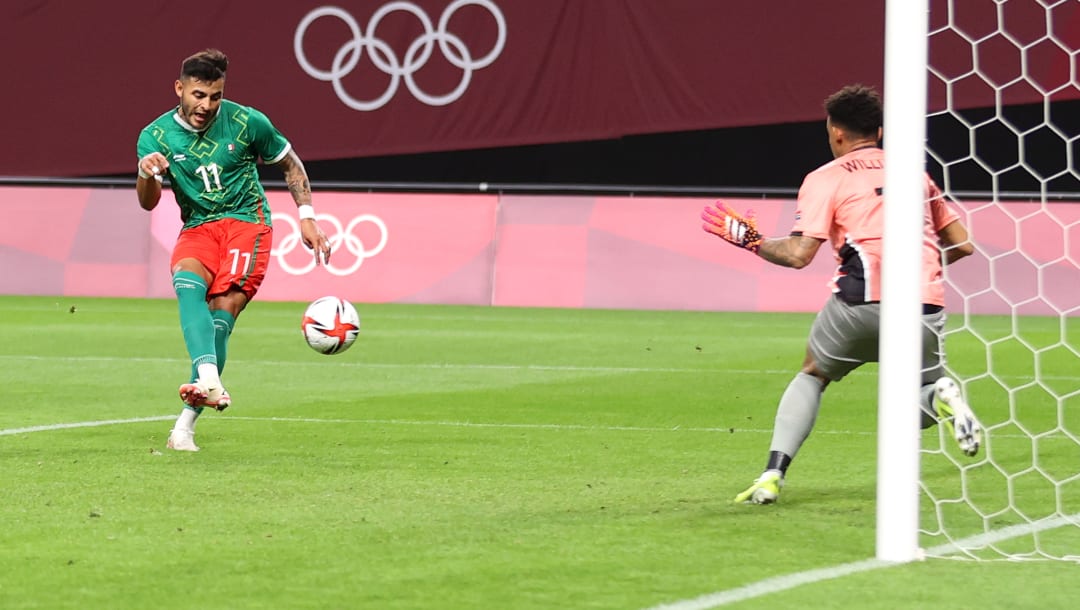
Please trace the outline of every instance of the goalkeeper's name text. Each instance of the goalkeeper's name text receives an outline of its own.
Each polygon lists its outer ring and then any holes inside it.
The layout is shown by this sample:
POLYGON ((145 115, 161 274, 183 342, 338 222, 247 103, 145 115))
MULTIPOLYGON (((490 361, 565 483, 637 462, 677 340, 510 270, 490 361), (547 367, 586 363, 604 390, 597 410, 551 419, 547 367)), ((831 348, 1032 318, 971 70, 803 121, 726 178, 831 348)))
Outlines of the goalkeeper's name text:
POLYGON ((854 159, 845 162, 840 165, 848 172, 853 172, 861 170, 884 170, 883 161, 879 159, 871 160, 854 159))

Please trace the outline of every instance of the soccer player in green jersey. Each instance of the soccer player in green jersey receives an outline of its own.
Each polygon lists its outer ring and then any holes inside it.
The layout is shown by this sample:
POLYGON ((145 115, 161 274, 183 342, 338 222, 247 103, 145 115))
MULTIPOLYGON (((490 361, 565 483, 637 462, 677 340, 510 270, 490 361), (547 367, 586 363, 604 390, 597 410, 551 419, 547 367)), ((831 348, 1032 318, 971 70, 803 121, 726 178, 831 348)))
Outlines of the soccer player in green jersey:
POLYGON ((141 131, 137 142, 138 160, 137 196, 142 209, 153 210, 161 199, 163 178, 168 177, 184 223, 170 261, 183 337, 192 362, 190 379, 178 389, 185 405, 171 432, 167 447, 179 451, 199 451, 194 441, 195 422, 205 406, 223 411, 232 402, 219 377, 226 363, 227 344, 237 318, 256 293, 267 271, 272 240, 271 212, 255 166, 259 160, 280 167, 297 207, 303 243, 314 252, 316 265, 329 260, 330 244, 315 222, 309 181, 302 162, 287 140, 261 111, 222 98, 228 59, 220 50, 208 49, 184 59, 175 89, 180 105, 162 114, 141 131))

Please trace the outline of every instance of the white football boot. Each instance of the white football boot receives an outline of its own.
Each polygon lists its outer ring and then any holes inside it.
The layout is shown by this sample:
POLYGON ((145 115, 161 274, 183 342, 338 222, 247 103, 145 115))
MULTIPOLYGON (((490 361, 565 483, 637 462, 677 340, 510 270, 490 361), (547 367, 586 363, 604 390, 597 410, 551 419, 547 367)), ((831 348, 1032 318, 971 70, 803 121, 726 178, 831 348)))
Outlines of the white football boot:
POLYGON ((200 450, 194 441, 194 432, 190 430, 173 429, 170 434, 167 444, 168 449, 179 451, 183 451, 196 452, 200 450))
POLYGON ((179 388, 179 395, 184 403, 193 407, 210 407, 222 411, 231 405, 231 398, 226 390, 222 386, 210 387, 196 379, 196 382, 182 384, 179 388))
POLYGON ((969 456, 975 456, 978 452, 982 438, 982 427, 971 408, 963 398, 959 386, 951 378, 943 377, 935 381, 935 407, 940 417, 941 423, 955 440, 963 453, 969 456))

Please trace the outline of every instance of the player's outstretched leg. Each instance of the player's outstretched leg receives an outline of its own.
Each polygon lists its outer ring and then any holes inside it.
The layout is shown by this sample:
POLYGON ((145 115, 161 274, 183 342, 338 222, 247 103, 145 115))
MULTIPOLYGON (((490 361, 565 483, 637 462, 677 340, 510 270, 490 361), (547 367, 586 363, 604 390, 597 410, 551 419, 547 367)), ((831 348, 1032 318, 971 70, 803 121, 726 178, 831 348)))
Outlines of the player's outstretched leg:
POLYGON ((779 496, 780 491, 784 484, 784 475, 778 470, 767 470, 747 489, 739 494, 734 499, 734 503, 750 502, 754 504, 770 504, 776 502, 779 496))
POLYGON ((180 321, 185 343, 193 365, 197 371, 195 380, 180 386, 179 393, 185 404, 193 407, 208 406, 220 410, 229 406, 231 401, 221 382, 218 370, 215 341, 216 327, 213 317, 206 303, 207 285, 204 279, 196 273, 180 270, 173 274, 173 286, 177 297, 180 321))
POLYGON ((941 377, 934 384, 935 402, 935 407, 940 418, 941 423, 958 444, 963 453, 969 456, 977 455, 982 439, 982 427, 971 408, 964 399, 957 383, 949 377, 941 377))

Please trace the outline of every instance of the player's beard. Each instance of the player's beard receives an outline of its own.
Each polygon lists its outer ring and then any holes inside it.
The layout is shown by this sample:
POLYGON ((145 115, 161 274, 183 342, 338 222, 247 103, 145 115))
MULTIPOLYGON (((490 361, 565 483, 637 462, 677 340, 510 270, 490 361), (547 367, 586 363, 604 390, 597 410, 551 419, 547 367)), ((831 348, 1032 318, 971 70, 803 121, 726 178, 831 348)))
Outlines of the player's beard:
POLYGON ((195 114, 190 108, 181 103, 179 109, 181 117, 191 126, 201 131, 208 127, 215 117, 218 111, 216 110, 206 113, 204 122, 200 125, 196 125, 192 118, 195 114))

